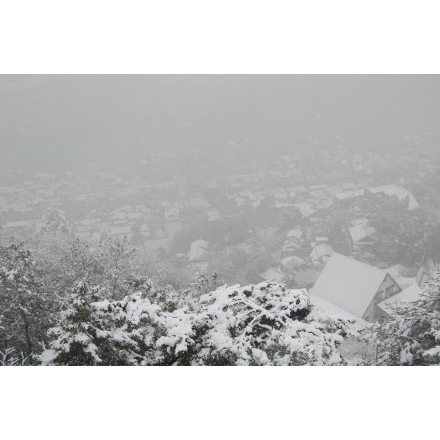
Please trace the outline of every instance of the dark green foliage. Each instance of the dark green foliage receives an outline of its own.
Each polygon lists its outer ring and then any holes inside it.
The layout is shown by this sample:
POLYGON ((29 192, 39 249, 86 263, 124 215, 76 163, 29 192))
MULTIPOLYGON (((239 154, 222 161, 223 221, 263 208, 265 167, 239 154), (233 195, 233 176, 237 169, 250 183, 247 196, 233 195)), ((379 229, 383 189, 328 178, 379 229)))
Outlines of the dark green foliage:
POLYGON ((425 290, 420 299, 410 303, 402 304, 395 310, 391 319, 382 324, 376 324, 366 336, 367 340, 377 345, 378 349, 377 363, 381 365, 438 365, 440 361, 440 271, 438 267, 433 273, 431 278, 425 286, 425 290))
POLYGON ((13 241, 9 244, 0 247, 0 350, 15 349, 16 353, 24 355, 31 361, 32 355, 40 350, 40 344, 46 340, 46 332, 50 324, 53 302, 44 291, 42 281, 38 275, 35 262, 32 258, 31 252, 23 242, 13 241))

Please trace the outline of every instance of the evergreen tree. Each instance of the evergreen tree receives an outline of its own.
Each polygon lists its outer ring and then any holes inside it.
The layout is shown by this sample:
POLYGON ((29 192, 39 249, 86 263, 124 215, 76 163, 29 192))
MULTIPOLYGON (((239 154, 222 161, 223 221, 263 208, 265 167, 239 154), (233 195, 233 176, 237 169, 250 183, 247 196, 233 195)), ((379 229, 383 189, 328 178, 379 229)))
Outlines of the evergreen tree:
POLYGON ((42 283, 38 276, 35 262, 32 257, 31 252, 23 243, 14 240, 8 244, 0 246, 0 350, 5 351, 13 348, 18 353, 32 361, 32 355, 40 351, 39 344, 46 340, 46 331, 50 324, 52 302, 50 297, 44 292, 42 283))
POLYGON ((121 299, 128 294, 129 285, 129 281, 134 274, 138 273, 140 269, 140 265, 137 259, 137 249, 130 245, 127 238, 121 239, 108 239, 100 243, 96 251, 96 259, 103 277, 100 279, 100 283, 106 288, 112 299, 121 299))
POLYGON ((404 303, 395 308, 392 318, 381 325, 375 325, 366 337, 368 341, 377 345, 378 349, 377 364, 382 365, 435 365, 440 364, 440 270, 438 266, 425 286, 425 289, 419 300, 409 303, 404 303))
POLYGON ((49 330, 49 334, 55 338, 50 344, 50 348, 43 353, 40 358, 43 363, 50 363, 56 365, 131 365, 137 362, 136 356, 137 344, 123 327, 118 325, 118 316, 120 304, 108 300, 99 287, 86 285, 88 283, 80 282, 67 297, 57 325, 49 330))
POLYGON ((254 286, 241 287, 237 286, 223 287, 202 295, 194 312, 184 307, 173 312, 161 314, 162 325, 166 330, 165 335, 158 339, 157 346, 161 348, 164 361, 176 365, 303 365, 344 364, 344 360, 338 351, 338 347, 347 335, 357 335, 354 323, 347 320, 334 318, 328 315, 314 312, 305 290, 290 290, 286 286, 265 282, 254 286))
POLYGON ((70 227, 66 219, 65 212, 59 209, 52 208, 48 208, 45 213, 42 219, 43 224, 42 227, 41 232, 46 232, 52 234, 63 233, 67 233, 70 231, 70 227))

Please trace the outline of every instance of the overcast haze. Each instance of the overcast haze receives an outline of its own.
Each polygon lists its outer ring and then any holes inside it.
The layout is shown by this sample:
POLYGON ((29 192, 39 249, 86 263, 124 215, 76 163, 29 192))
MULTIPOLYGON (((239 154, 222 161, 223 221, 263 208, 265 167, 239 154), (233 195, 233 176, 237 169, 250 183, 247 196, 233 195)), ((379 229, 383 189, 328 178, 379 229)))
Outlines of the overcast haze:
POLYGON ((380 146, 401 136, 435 129, 439 119, 440 88, 438 76, 292 75, 210 75, 160 75, 128 76, 106 75, 18 76, 2 75, 0 79, 0 144, 3 168, 30 168, 36 170, 67 169, 84 166, 84 162, 106 159, 115 160, 141 157, 147 151, 182 151, 198 148, 210 151, 221 149, 230 141, 247 154, 270 150, 281 152, 293 145, 308 142, 318 143, 331 147, 342 139, 353 149, 380 146))
POLYGON ((31 76, 0 76, 0 365, 440 365, 439 327, 440 281, 440 76, 256 75, 31 76))

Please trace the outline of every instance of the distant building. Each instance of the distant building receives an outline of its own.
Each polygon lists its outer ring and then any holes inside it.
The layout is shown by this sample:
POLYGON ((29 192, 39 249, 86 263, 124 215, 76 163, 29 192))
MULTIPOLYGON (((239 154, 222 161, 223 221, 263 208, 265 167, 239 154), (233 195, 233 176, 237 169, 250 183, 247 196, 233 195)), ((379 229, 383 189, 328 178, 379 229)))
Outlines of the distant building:
POLYGON ((316 242, 324 243, 328 243, 329 242, 329 238, 324 236, 316 236, 315 239, 316 242))
POLYGON ((283 248, 284 251, 295 250, 295 249, 300 247, 300 241, 303 235, 303 233, 300 229, 296 228, 291 230, 287 233, 287 237, 284 243, 283 248))
POLYGON ((413 270, 409 269, 401 264, 397 264, 387 268, 383 270, 391 275, 396 282, 397 282, 401 289, 404 289, 412 285, 417 284, 421 284, 413 270))
POLYGON ((130 225, 123 225, 121 226, 112 226, 110 229, 110 236, 116 238, 128 238, 126 239, 130 241, 134 234, 133 233, 130 225))
POLYGON ((348 228, 348 231, 350 238, 352 244, 360 245, 367 244, 371 243, 371 238, 376 232, 374 228, 368 226, 368 219, 359 219, 352 222, 352 226, 348 228))
POLYGON ((156 252, 160 250, 160 249, 164 249, 164 250, 168 249, 170 245, 170 241, 168 237, 163 237, 159 238, 157 237, 153 237, 155 238, 148 239, 144 241, 143 245, 144 249, 148 252, 156 252))
POLYGON ((371 194, 383 194, 387 196, 391 197, 395 196, 399 201, 408 201, 408 210, 415 210, 420 206, 412 194, 412 193, 405 189, 397 185, 384 185, 382 186, 369 187, 368 190, 371 194))
POLYGON ((314 214, 316 211, 316 209, 311 205, 307 203, 300 203, 294 205, 295 207, 304 218, 307 218, 314 214))
POLYGON ((207 251, 209 244, 208 242, 202 239, 201 239, 194 241, 191 245, 188 257, 189 262, 191 263, 195 263, 204 261, 204 258, 207 252, 207 251))
POLYGON ((335 198, 339 200, 344 200, 358 197, 366 195, 364 189, 357 189, 359 190, 352 189, 354 190, 350 190, 339 193, 334 195, 335 198))
POLYGON ((297 268, 305 264, 305 261, 299 257, 294 255, 290 256, 287 256, 281 260, 281 265, 288 270, 292 271, 297 268))
POLYGON ((332 246, 327 243, 320 243, 318 244, 314 242, 310 245, 312 245, 312 250, 310 254, 312 261, 315 265, 325 264, 333 253, 334 251, 332 247, 332 246))
POLYGON ((102 235, 102 233, 97 231, 93 232, 78 232, 74 233, 75 236, 79 238, 95 244, 99 243, 101 239, 102 235))
POLYGON ((216 221, 221 219, 220 215, 218 210, 208 210, 207 215, 208 222, 209 221, 216 221))
POLYGON ((41 229, 42 223, 38 220, 24 220, 18 221, 8 222, 2 225, 4 230, 15 234, 16 233, 20 234, 26 232, 35 232, 41 229))
POLYGON ((287 280, 288 276, 288 275, 283 272, 282 272, 280 268, 270 268, 263 273, 259 275, 265 280, 271 281, 279 283, 283 283, 287 280))

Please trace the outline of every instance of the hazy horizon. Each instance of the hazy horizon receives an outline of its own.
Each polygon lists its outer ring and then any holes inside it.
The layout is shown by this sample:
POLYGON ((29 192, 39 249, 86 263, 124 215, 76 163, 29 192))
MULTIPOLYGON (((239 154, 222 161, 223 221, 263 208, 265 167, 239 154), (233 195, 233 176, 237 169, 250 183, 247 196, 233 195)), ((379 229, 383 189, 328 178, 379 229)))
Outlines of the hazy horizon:
POLYGON ((404 136, 434 131, 439 117, 440 79, 434 75, 1 75, 0 80, 0 137, 1 169, 27 169, 35 172, 80 169, 89 162, 107 160, 117 163, 159 152, 179 153, 196 149, 209 152, 217 151, 229 144, 245 155, 269 152, 279 153, 304 144, 313 144, 327 148, 342 143, 354 151, 383 146, 404 136))

